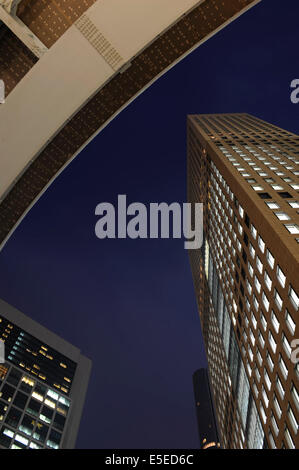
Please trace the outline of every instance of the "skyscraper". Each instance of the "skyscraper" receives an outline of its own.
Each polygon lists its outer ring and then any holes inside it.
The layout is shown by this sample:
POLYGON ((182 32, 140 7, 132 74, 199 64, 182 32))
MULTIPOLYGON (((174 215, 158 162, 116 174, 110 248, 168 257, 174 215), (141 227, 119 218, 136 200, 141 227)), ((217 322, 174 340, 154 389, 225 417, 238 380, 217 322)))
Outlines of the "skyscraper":
POLYGON ((0 448, 28 448, 35 449, 50 448, 54 449, 63 448, 74 448, 89 380, 91 361, 80 354, 80 350, 32 320, 4 302, 0 299, 0 340, 4 341, 5 347, 5 362, 0 364, 0 448))
POLYGON ((94 136, 134 99, 163 74, 197 47, 259 2, 261 0, 162 0, 58 0, 0 0, 0 78, 5 84, 6 102, 0 105, 0 138, 1 148, 0 171, 0 249, 18 224, 49 185, 94 136))
POLYGON ((227 448, 299 448, 298 426, 299 418, 299 366, 293 355, 294 339, 298 339, 299 277, 299 137, 295 135, 247 114, 227 114, 223 115, 196 115, 188 117, 188 202, 204 202, 204 243, 201 250, 190 251, 190 260, 209 367, 213 394, 223 445, 227 448))
POLYGON ((210 386, 209 375, 207 369, 202 368, 196 371, 193 375, 193 383, 196 408, 196 412, 201 449, 215 449, 220 448, 219 436, 217 423, 214 408, 213 397, 211 393, 210 386))

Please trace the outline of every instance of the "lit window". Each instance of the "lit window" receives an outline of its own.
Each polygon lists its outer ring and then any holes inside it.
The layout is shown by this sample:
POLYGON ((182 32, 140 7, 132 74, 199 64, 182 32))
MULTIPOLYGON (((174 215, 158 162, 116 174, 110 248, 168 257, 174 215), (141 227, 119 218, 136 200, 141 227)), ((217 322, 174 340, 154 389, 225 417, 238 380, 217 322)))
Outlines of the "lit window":
POLYGON ((259 257, 257 255, 256 260, 256 264, 258 269, 261 274, 263 270, 263 265, 259 257))
POLYGON ((265 316, 264 317, 263 313, 261 313, 261 323, 263 327, 263 328, 266 332, 267 326, 267 322, 265 316))
POLYGON ((277 415, 280 420, 282 414, 282 410, 277 399, 276 395, 274 393, 274 398, 273 403, 274 401, 274 407, 277 415))
POLYGON ((273 414, 271 416, 271 422, 275 435, 277 436, 279 432, 279 427, 278 429, 277 423, 273 414))
POLYGON ((262 238, 259 235, 258 240, 258 244, 260 249, 263 254, 265 249, 265 244, 262 238))
POLYGON ((287 214, 283 212, 276 212, 274 213, 278 219, 283 221, 286 220, 290 220, 290 216, 287 214))
POLYGON ((261 289, 261 284, 256 276, 255 277, 254 281, 257 292, 260 293, 261 289))
POLYGON ((259 341, 262 347, 263 348, 264 348, 265 342, 264 338, 261 332, 259 330, 259 334, 258 338, 259 336, 259 341))
POLYGON ((266 202, 267 206, 271 209, 273 210, 278 209, 280 208, 279 204, 275 202, 266 202))
POLYGON ((241 206, 240 204, 239 206, 239 212, 242 219, 244 215, 244 210, 241 206))
POLYGON ((293 400, 297 408, 299 409, 299 395, 296 388, 294 384, 292 383, 291 393, 292 395, 293 400))
POLYGON ((295 190, 299 190, 299 184, 290 184, 291 187, 295 190))
POLYGON ((286 229, 292 234, 299 234, 299 226, 295 224, 285 224, 286 229))
MULTIPOLYGON (((262 387, 262 394, 264 402, 266 406, 266 408, 268 408, 269 402, 269 401, 266 391, 264 387, 262 387)), ((265 423, 266 421, 266 416, 264 410, 262 409, 263 419, 265 423)))
POLYGON ((281 297, 276 289, 275 288, 274 297, 275 301, 280 311, 282 308, 282 306, 283 302, 281 297))
POLYGON ((271 356, 269 352, 267 350, 267 360, 271 371, 273 371, 274 367, 274 363, 271 356))
POLYGON ((257 312, 259 308, 259 304, 255 295, 253 297, 254 308, 255 306, 255 308, 257 312))
POLYGON ((256 191, 263 191, 264 189, 262 186, 258 185, 252 185, 252 188, 256 191))
POLYGON ((269 391, 271 388, 271 381, 267 371, 265 367, 264 372, 264 376, 266 385, 269 391))
POLYGON ((294 432, 297 434, 298 430, 298 423, 294 414, 290 405, 289 407, 287 415, 288 414, 289 421, 292 427, 294 432))
POLYGON ((283 346, 285 350, 288 355, 288 357, 292 357, 291 356, 292 349, 290 344, 288 340, 285 335, 284 333, 282 336, 282 340, 283 346))
POLYGON ((271 320, 273 325, 276 332, 277 333, 279 332, 280 324, 277 317, 274 312, 275 311, 272 311, 271 316, 271 320))
POLYGON ((252 264, 251 266, 250 262, 248 262, 248 270, 251 277, 252 277, 254 272, 253 269, 252 264))
POLYGON ((251 224, 251 233, 254 239, 256 239, 257 233, 257 231, 255 227, 253 227, 255 226, 251 224))
POLYGON ((273 256, 269 250, 267 250, 267 259, 268 263, 272 269, 274 268, 275 260, 273 256))
POLYGON ((255 256, 255 250, 252 244, 250 243, 249 247, 249 251, 252 258, 256 257, 255 256))
POLYGON ((254 327, 256 330, 257 325, 257 321, 253 313, 253 311, 251 315, 251 320, 254 327))
POLYGON ((43 396, 40 394, 36 392, 33 392, 32 395, 33 398, 37 399, 37 400, 42 402, 43 400, 43 396))
POLYGON ((21 435, 20 434, 16 434, 15 439, 15 441, 17 441, 25 445, 28 445, 29 442, 30 441, 21 435))
POLYGON ((271 185, 274 190, 283 190, 283 187, 279 185, 275 184, 273 184, 271 185))
POLYGON ((270 330, 269 332, 269 342, 272 349, 274 353, 276 352, 277 344, 274 339, 273 335, 272 334, 270 330))
POLYGON ((270 277, 267 272, 266 270, 264 276, 265 283, 269 291, 271 291, 272 285, 272 281, 270 277))
POLYGON ((293 286, 290 286, 289 295, 289 297, 292 303, 296 310, 298 310, 299 306, 299 298, 297 294, 292 287, 293 286))
POLYGON ((286 365, 281 355, 280 355, 279 359, 279 363, 280 369, 282 373, 285 380, 287 379, 288 374, 288 370, 286 365))
POLYGON ((299 207, 299 201, 288 201, 289 205, 293 208, 298 209, 299 207))
POLYGON ((269 301, 267 297, 263 291, 262 298, 262 300, 267 311, 269 310, 269 301))
POLYGON ((294 335, 296 327, 296 325, 293 319, 287 309, 286 312, 286 323, 290 332, 294 335))
POLYGON ((285 287, 286 276, 285 276, 283 272, 279 266, 277 266, 277 277, 279 281, 283 288, 284 287, 285 287))

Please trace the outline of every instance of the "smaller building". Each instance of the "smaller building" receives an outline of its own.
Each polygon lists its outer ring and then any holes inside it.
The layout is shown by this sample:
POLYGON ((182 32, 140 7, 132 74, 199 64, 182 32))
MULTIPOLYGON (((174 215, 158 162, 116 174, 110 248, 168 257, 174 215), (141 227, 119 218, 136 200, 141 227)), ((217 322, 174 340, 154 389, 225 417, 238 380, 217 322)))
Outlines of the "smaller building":
POLYGON ((201 446, 201 449, 208 449, 212 448, 215 449, 220 448, 220 441, 216 418, 210 386, 208 373, 207 369, 202 368, 196 371, 193 375, 193 381, 194 393, 196 405, 196 409, 198 428, 201 446))
POLYGON ((1 300, 0 301, 0 342, 4 342, 5 356, 0 366, 0 448, 43 449, 74 448, 78 431, 88 385, 91 368, 91 361, 80 354, 80 350, 1 300))

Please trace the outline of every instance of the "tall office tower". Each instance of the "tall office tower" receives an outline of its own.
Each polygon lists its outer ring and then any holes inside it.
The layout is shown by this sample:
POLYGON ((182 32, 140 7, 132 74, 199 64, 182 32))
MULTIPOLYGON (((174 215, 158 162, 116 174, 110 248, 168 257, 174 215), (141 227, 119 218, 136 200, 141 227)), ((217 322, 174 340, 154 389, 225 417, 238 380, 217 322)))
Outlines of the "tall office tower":
POLYGON ((208 370, 203 368, 196 371, 193 375, 193 383, 196 406, 196 411, 198 428, 200 440, 201 449, 216 449, 220 448, 220 442, 218 428, 214 408, 213 397, 210 388, 210 383, 208 370))
POLYGON ((294 340, 299 338, 298 320, 299 296, 299 137, 247 114, 225 114, 221 115, 196 115, 188 117, 188 197, 190 202, 204 202, 204 243, 201 250, 190 251, 191 266, 210 372, 212 388, 223 444, 227 448, 299 448, 298 428, 299 416, 299 368, 294 351, 294 340))
POLYGON ((6 102, 0 105, 0 141, 1 147, 0 170, 0 250, 18 224, 49 185, 71 161, 119 112, 180 60, 259 2, 259 0, 0 0, 0 78, 5 84, 6 102))
POLYGON ((0 300, 0 341, 4 341, 5 349, 5 362, 0 364, 0 448, 25 449, 44 449, 74 448, 88 385, 91 366, 91 361, 80 354, 80 350, 0 300))

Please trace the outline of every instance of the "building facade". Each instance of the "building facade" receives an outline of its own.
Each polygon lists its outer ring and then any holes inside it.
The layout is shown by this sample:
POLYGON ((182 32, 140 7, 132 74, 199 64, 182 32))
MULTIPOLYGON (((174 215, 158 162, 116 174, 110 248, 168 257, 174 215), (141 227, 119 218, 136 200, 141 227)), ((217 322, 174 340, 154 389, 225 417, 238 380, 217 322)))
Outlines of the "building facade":
POLYGON ((209 374, 207 369, 203 368, 196 371, 193 375, 193 384, 196 407, 196 412, 200 444, 201 449, 217 449, 221 448, 220 438, 218 430, 218 426, 214 408, 213 397, 211 392, 209 374))
POLYGON ((0 363, 0 448, 25 449, 44 449, 74 448, 88 385, 91 367, 91 361, 80 354, 80 350, 65 341, 4 302, 0 299, 0 340, 4 345, 5 355, 4 362, 0 363))
POLYGON ((175 64, 261 0, 76 0, 0 0, 0 78, 5 84, 6 102, 0 105, 0 143, 1 147, 0 174, 0 249, 25 215, 49 185, 94 136, 134 99, 175 64))
POLYGON ((188 117, 188 201, 204 203, 204 243, 201 249, 190 251, 190 260, 208 361, 213 394, 223 447, 228 448, 280 448, 292 449, 299 448, 298 426, 299 420, 299 365, 293 348, 299 337, 298 319, 299 297, 299 137, 295 135, 247 114, 229 114, 225 115, 194 115, 188 117))

